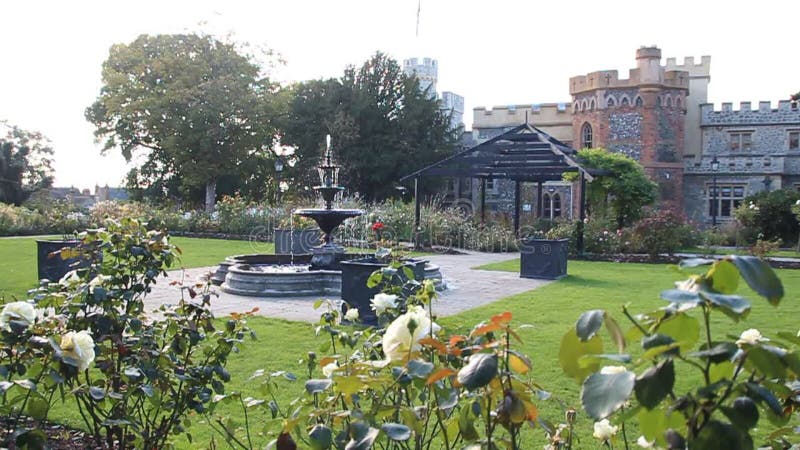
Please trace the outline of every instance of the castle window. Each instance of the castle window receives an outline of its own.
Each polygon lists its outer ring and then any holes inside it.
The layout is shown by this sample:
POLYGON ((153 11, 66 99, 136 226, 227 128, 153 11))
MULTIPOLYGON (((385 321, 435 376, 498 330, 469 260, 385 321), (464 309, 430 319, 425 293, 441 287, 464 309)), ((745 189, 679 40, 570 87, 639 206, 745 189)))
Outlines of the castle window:
POLYGON ((790 130, 788 133, 788 138, 789 150, 800 150, 800 130, 790 130))
POLYGON ((545 218, 552 218, 552 212, 551 197, 549 194, 545 193, 542 198, 543 212, 542 217, 545 218))
POLYGON ((621 101, 621 106, 629 106, 630 103, 627 97, 623 97, 621 101))
POLYGON ((581 133, 582 141, 582 148, 593 148, 593 131, 591 126, 588 122, 583 125, 581 133))
POLYGON ((486 180, 486 191, 489 192, 494 192, 496 191, 496 187, 495 180, 491 178, 487 179, 486 180))
POLYGON ((607 100, 607 107, 613 107, 615 106, 615 102, 613 97, 608 97, 607 100))
POLYGON ((752 143, 752 132, 735 131, 735 132, 729 132, 730 150, 734 152, 739 151, 750 151, 752 143))
POLYGON ((584 99, 582 102, 581 106, 581 110, 584 111, 588 111, 588 102, 584 99))
POLYGON ((561 204, 560 195, 557 193, 552 195, 551 199, 552 205, 552 209, 551 207, 552 212, 551 219, 553 218, 560 217, 561 215, 561 204))
POLYGON ((595 108, 595 101, 596 100, 592 99, 589 104, 589 110, 594 110, 595 108))
POLYGON ((682 105, 682 101, 680 97, 679 96, 676 100, 676 106, 677 108, 681 108, 682 105))
POLYGON ((656 98, 656 105, 657 107, 661 107, 662 105, 662 99, 660 96, 656 98))
POLYGON ((635 100, 635 106, 640 107, 644 106, 643 105, 643 101, 641 97, 637 96, 635 100))
POLYGON ((666 101, 666 106, 667 108, 671 108, 672 106, 672 98, 669 96, 667 96, 666 101))
MULTIPOLYGON (((739 185, 717 184, 716 207, 716 216, 729 218, 733 216, 733 212, 741 203, 745 197, 745 185, 739 185)), ((709 217, 714 216, 714 195, 713 186, 709 184, 707 187, 708 197, 708 213, 709 217)))
POLYGON ((573 113, 577 113, 579 110, 579 106, 578 102, 575 102, 573 105, 573 113))

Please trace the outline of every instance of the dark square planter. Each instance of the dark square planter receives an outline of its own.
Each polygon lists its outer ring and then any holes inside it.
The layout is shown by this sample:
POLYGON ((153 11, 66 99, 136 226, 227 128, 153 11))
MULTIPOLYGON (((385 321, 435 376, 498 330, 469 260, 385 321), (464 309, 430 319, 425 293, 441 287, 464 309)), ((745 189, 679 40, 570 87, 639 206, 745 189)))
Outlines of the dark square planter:
POLYGON ((80 241, 76 240, 37 240, 38 278, 57 282, 67 273, 72 270, 88 266, 90 263, 89 259, 77 257, 77 258, 62 259, 58 254, 52 255, 53 252, 58 252, 63 248, 75 248, 80 245, 80 241))
POLYGON ((274 229, 275 254, 311 254, 314 248, 320 245, 320 238, 321 234, 319 229, 311 228, 313 229, 298 229, 294 230, 284 229, 274 229))
POLYGON ((545 279, 553 280, 562 278, 567 275, 567 262, 569 239, 554 240, 536 239, 527 239, 522 241, 520 248, 521 255, 520 270, 520 276, 524 278, 545 279))
MULTIPOLYGON (((389 265, 371 257, 341 262, 342 280, 341 298, 349 305, 358 309, 360 321, 365 324, 373 325, 377 324, 377 316, 371 308, 370 300, 381 291, 377 288, 368 288, 367 282, 372 273, 389 265)), ((415 280, 420 281, 424 280, 426 260, 419 260, 409 259, 403 265, 410 267, 414 273, 415 280)))

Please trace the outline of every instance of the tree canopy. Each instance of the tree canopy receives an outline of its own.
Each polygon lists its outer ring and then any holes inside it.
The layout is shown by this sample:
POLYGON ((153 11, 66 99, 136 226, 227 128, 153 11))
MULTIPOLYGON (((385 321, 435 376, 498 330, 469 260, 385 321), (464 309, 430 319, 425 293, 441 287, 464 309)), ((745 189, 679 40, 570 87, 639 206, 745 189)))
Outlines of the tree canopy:
POLYGON ((335 152, 343 166, 341 179, 348 188, 361 194, 368 200, 380 200, 395 194, 395 184, 401 176, 439 160, 451 153, 457 138, 455 130, 450 129, 449 115, 441 110, 439 101, 420 90, 418 78, 405 76, 395 60, 381 53, 377 53, 359 67, 349 66, 340 79, 317 80, 298 84, 294 88, 287 121, 284 127, 287 142, 297 147, 299 160, 296 170, 299 178, 309 180, 313 177, 311 169, 317 161, 327 133, 332 136, 335 152))
POLYGON ((39 132, 27 131, 0 120, 0 202, 9 203, 19 205, 23 202, 35 191, 52 186, 53 178, 52 158, 53 150, 48 139, 39 132))
POLYGON ((117 44, 112 47, 102 69, 103 86, 97 99, 86 111, 86 118, 96 126, 95 136, 103 142, 103 151, 118 148, 129 162, 137 151, 143 151, 143 162, 128 175, 128 185, 158 196, 169 194, 197 199, 205 188, 206 208, 213 207, 218 180, 227 180, 229 189, 245 188, 248 181, 261 180, 271 157, 262 147, 270 144, 275 131, 274 119, 281 104, 276 99, 277 87, 260 74, 260 68, 248 56, 240 54, 234 44, 195 34, 176 34, 172 35, 142 35, 130 44, 117 44))
POLYGON ((607 170, 610 175, 596 176, 594 181, 587 185, 587 197, 591 214, 602 215, 607 215, 615 218, 619 227, 627 226, 642 217, 642 207, 656 202, 658 185, 647 177, 642 166, 635 160, 621 153, 610 152, 602 148, 585 148, 578 151, 578 159, 587 167, 607 170))

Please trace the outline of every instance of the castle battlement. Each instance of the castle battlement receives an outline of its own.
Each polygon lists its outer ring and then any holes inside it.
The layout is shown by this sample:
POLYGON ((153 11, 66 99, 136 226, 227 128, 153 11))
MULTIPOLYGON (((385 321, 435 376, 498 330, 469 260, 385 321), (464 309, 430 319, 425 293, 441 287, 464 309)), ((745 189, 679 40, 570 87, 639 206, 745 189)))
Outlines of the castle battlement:
POLYGON ((683 64, 677 64, 675 57, 666 58, 666 64, 665 69, 669 71, 670 70, 684 71, 689 73, 690 77, 694 78, 701 77, 710 77, 710 72, 711 56, 705 55, 701 57, 699 64, 695 62, 695 58, 692 56, 685 57, 683 64))
MULTIPOLYGON (((571 133, 572 121, 571 103, 550 103, 509 105, 489 107, 473 107, 473 129, 515 126, 524 123, 527 115, 528 123, 533 123, 539 126, 564 126, 567 133, 571 133)), ((556 133, 560 139, 570 134, 556 133)))
POLYGON ((797 112, 800 117, 800 107, 796 103, 794 106, 790 100, 780 100, 775 108, 772 107, 772 102, 768 101, 759 101, 756 108, 750 101, 743 101, 739 103, 739 109, 734 109, 732 102, 725 102, 721 103, 720 108, 716 109, 714 103, 705 103, 700 105, 702 114, 739 113, 771 113, 783 111, 786 112, 797 112))
MULTIPOLYGON (((570 94, 575 95, 583 92, 600 89, 637 88, 643 84, 652 84, 648 82, 643 82, 640 74, 640 69, 630 69, 628 78, 620 78, 617 70, 607 70, 592 72, 586 75, 575 76, 570 78, 570 94)), ((666 70, 663 74, 663 78, 658 84, 670 88, 677 88, 688 89, 690 75, 687 71, 679 70, 666 70)))
POLYGON ((565 102, 561 103, 520 104, 510 105, 493 106, 487 107, 481 106, 473 108, 474 116, 482 115, 486 116, 499 114, 520 115, 524 118, 525 113, 532 114, 570 114, 569 107, 570 103, 565 102))

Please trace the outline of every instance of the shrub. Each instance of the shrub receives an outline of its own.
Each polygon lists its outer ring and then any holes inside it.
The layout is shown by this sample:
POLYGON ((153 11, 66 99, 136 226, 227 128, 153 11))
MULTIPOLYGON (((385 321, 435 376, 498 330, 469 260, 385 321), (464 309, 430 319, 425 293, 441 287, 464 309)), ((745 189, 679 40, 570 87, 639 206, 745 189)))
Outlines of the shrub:
POLYGON ((189 411, 204 412, 214 393, 221 394, 230 376, 225 368, 228 357, 242 341, 248 330, 241 315, 235 315, 219 330, 209 309, 211 295, 206 286, 186 286, 174 305, 158 308, 158 319, 145 313, 143 299, 157 279, 175 260, 179 253, 164 230, 150 229, 135 219, 109 220, 106 228, 80 233, 81 246, 76 250, 91 260, 91 265, 71 272, 57 283, 50 283, 34 292, 37 306, 49 309, 68 332, 51 334, 37 345, 51 347, 30 366, 49 377, 47 388, 37 390, 44 396, 60 391, 70 392, 90 434, 98 444, 104 443, 110 448, 161 448, 168 446, 171 435, 183 432, 183 422, 189 411))
POLYGON ((636 421, 641 435, 636 442, 648 448, 743 449, 755 447, 751 433, 765 418, 781 427, 768 437, 767 448, 788 448, 791 444, 784 438, 795 433, 787 424, 796 408, 796 381, 800 371, 797 361, 798 341, 795 330, 780 331, 766 338, 756 329, 743 330, 738 337, 714 332, 712 315, 724 315, 736 322, 746 319, 752 305, 747 299, 734 294, 741 279, 775 307, 785 295, 782 284, 770 267, 758 258, 730 256, 722 260, 690 260, 681 265, 680 270, 710 264, 711 268, 703 274, 686 273, 689 279, 660 294, 666 306, 644 314, 632 315, 624 305, 621 311, 632 326, 626 333, 609 312, 600 309, 584 312, 562 339, 559 358, 564 373, 582 385, 581 404, 588 415, 595 419, 595 437, 611 448, 627 448, 636 437, 626 435, 626 422, 636 421), (601 329, 605 326, 616 353, 604 352, 601 329), (697 375, 700 381, 682 379, 684 372, 676 369, 681 364, 697 375), (635 358, 626 352, 628 342, 640 342, 641 348, 635 358))
POLYGON ((744 227, 743 236, 747 243, 753 243, 758 239, 764 239, 771 240, 780 239, 784 242, 789 243, 796 242, 800 228, 796 217, 792 212, 792 207, 800 198, 800 192, 784 189, 767 192, 761 192, 746 198, 734 212, 736 219, 744 227))
POLYGON ((634 251, 644 253, 654 257, 661 253, 667 253, 671 255, 678 249, 694 245, 696 241, 696 233, 694 228, 688 224, 683 216, 671 210, 658 210, 653 212, 647 217, 635 223, 630 232, 630 242, 634 251))

